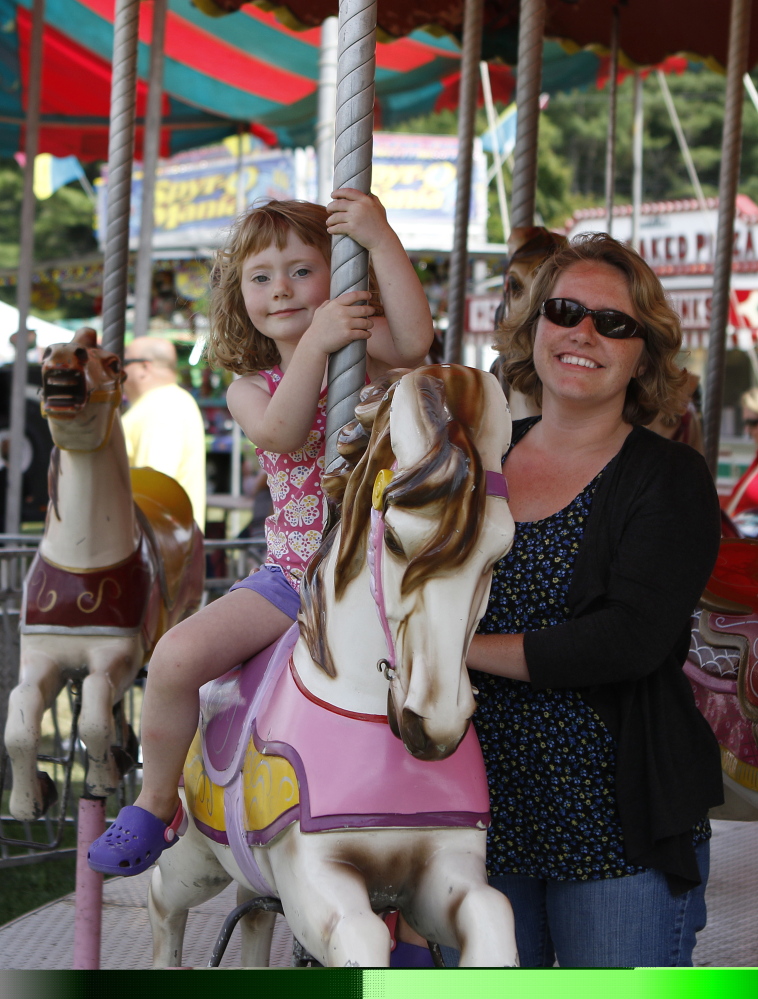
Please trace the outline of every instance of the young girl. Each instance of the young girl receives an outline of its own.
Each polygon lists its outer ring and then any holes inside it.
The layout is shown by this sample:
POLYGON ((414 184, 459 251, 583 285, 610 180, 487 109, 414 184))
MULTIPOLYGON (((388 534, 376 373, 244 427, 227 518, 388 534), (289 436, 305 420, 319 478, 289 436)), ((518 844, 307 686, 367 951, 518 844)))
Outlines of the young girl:
POLYGON ((266 526, 267 556, 264 567, 234 585, 229 593, 167 632, 152 654, 142 713, 143 785, 135 805, 123 808, 113 825, 91 845, 89 866, 106 873, 136 875, 150 866, 187 826, 176 788, 198 723, 198 688, 270 645, 295 621, 299 607, 298 589, 304 566, 319 544, 325 520, 320 478, 323 471, 327 356, 356 339, 367 340, 367 374, 371 380, 393 367, 413 367, 422 362, 434 337, 431 314, 420 282, 377 197, 342 188, 326 208, 301 201, 276 202, 250 209, 238 219, 216 263, 211 316, 211 358, 241 376, 228 387, 227 400, 232 415, 255 444, 271 490, 275 511, 266 526), (385 316, 377 316, 364 291, 352 291, 329 301, 331 235, 347 234, 369 251, 385 316))

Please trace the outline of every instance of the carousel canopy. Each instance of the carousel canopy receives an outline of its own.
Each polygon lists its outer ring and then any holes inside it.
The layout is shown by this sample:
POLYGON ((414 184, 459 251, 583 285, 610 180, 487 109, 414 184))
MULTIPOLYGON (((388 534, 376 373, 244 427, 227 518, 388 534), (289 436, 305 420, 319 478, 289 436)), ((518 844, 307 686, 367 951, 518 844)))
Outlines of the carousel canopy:
MULTIPOLYGON (((271 145, 291 146, 312 144, 315 136, 320 28, 294 31, 270 13, 248 4, 229 17, 210 18, 187 0, 168 0, 161 156, 167 157, 182 150, 213 144, 237 130, 239 121, 271 145)), ((62 156, 73 155, 84 161, 107 158, 114 0, 46 0, 43 52, 41 152, 62 156)), ((407 37, 377 46, 377 127, 389 130, 415 116, 458 105, 460 51, 454 39, 418 30, 407 37)), ((22 149, 31 27, 30 0, 0 0, 0 155, 10 156, 22 149)), ((588 50, 569 55, 558 43, 545 42, 542 87, 546 93, 606 84, 609 58, 588 50)), ((145 112, 153 4, 144 0, 141 9, 137 96, 137 158, 141 157, 142 129, 140 120, 145 112)), ((509 104, 515 94, 516 70, 500 62, 489 66, 494 100, 509 104)), ((687 63, 680 59, 666 62, 666 71, 681 71, 687 63)))
MULTIPOLYGON (((187 0, 169 0, 166 27, 162 155, 214 142, 236 130, 238 123, 254 123, 254 130, 272 145, 307 145, 313 141, 317 109, 320 30, 292 31, 267 12, 251 6, 228 18, 210 19, 187 0)), ((40 151, 60 156, 72 154, 84 160, 106 159, 115 0, 45 0, 40 151)), ((441 94, 453 83, 460 65, 459 47, 453 39, 419 31, 400 41, 380 45, 377 54, 377 94, 381 124, 387 128, 404 119, 433 109, 441 94)), ((31 27, 31 0, 0 0, 0 154, 11 155, 22 147, 31 27)), ((147 0, 140 4, 137 117, 145 112, 153 4, 147 0)), ((141 127, 137 126, 137 156, 141 154, 141 127)))
MULTIPOLYGON (((637 66, 654 65, 673 55, 696 57, 716 66, 726 67, 728 43, 729 4, 724 0, 634 0, 620 5, 617 0, 546 0, 545 37, 570 43, 573 47, 610 46, 613 7, 620 6, 620 48, 628 61, 637 66)), ((456 36, 460 35, 463 19, 464 0, 378 0, 377 15, 379 28, 392 37, 404 36, 421 27, 433 25, 456 36)), ((487 59, 498 55, 510 62, 515 58, 520 0, 484 0, 483 52, 487 59)), ((338 12, 338 0, 280 0, 276 11, 288 24, 312 27, 338 12)), ((217 15, 250 6, 245 0, 196 0, 197 5, 208 13, 217 15)), ((758 17, 752 19, 748 65, 753 68, 758 62, 758 17)), ((263 6, 272 6, 265 0, 261 0, 263 6)))

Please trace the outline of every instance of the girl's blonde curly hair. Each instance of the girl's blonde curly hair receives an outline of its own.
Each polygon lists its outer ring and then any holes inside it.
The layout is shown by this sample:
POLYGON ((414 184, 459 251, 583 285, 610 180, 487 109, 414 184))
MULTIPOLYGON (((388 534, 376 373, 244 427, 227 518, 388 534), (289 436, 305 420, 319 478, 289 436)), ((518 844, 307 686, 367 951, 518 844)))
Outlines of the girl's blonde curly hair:
MULTIPOLYGON (((331 238, 326 227, 328 213, 324 206, 306 201, 294 200, 282 201, 272 200, 265 204, 255 205, 239 216, 230 229, 225 245, 218 251, 211 274, 210 331, 206 354, 209 362, 241 375, 249 374, 278 365, 281 359, 276 343, 258 330, 248 316, 242 294, 241 279, 243 264, 251 254, 260 252, 274 244, 280 251, 285 248, 290 231, 304 243, 319 250, 329 265, 331 260, 331 238)), ((371 303, 375 309, 375 315, 381 315, 382 311, 373 292, 377 285, 369 268, 369 288, 372 292, 371 303)))
POLYGON ((538 406, 542 401, 542 384, 533 364, 533 346, 542 303, 550 297, 560 274, 573 265, 583 263, 602 263, 617 269, 625 280, 634 306, 635 318, 645 327, 645 347, 641 360, 641 371, 629 382, 622 416, 627 423, 647 425, 659 414, 664 418, 677 416, 682 390, 689 376, 677 363, 677 356, 681 349, 682 333, 679 318, 667 301, 662 285, 647 263, 634 250, 603 233, 592 233, 581 237, 556 250, 537 271, 528 296, 524 296, 495 332, 495 347, 503 355, 502 374, 509 385, 534 399, 538 406))

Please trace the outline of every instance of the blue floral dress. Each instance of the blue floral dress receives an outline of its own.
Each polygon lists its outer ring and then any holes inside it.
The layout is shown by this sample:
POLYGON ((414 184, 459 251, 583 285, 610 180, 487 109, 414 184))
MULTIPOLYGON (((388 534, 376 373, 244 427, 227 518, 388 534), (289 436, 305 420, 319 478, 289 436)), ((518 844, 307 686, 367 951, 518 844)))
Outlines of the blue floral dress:
MULTIPOLYGON (((488 836, 488 869, 490 876, 514 873, 547 879, 582 880, 610 878, 634 874, 645 869, 626 861, 615 795, 615 740, 579 691, 565 688, 534 691, 530 684, 472 671, 470 679, 479 692, 474 722, 481 743, 490 786, 492 823, 488 836)), ((602 470, 566 508, 541 521, 517 523, 513 547, 495 566, 488 608, 477 631, 484 634, 533 632, 570 619, 567 597, 574 564, 602 470)), ((711 836, 707 818, 693 830, 696 843, 711 836)))

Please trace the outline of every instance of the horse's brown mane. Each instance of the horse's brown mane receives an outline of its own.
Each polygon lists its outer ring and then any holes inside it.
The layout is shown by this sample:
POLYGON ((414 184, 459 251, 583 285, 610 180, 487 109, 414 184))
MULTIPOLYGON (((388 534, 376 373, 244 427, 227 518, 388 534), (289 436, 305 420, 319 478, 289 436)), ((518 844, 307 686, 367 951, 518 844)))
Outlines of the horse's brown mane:
MULTIPOLYGON (((433 572, 452 569, 465 562, 477 537, 486 500, 483 468, 473 440, 482 418, 484 394, 481 389, 481 373, 474 370, 436 366, 416 371, 415 376, 422 403, 420 410, 425 432, 434 443, 420 465, 396 476, 384 492, 384 509, 391 505, 412 509, 439 504, 439 521, 434 535, 421 552, 411 559, 403 577, 402 591, 409 594, 433 572)), ((351 581, 360 573, 366 561, 366 541, 375 479, 380 470, 391 468, 394 460, 389 431, 390 406, 395 384, 369 385, 356 412, 358 419, 342 429, 338 448, 344 460, 323 479, 335 513, 340 506, 342 528, 334 574, 336 599, 340 598, 351 581)), ((334 544, 336 532, 331 530, 309 564, 302 583, 300 625, 312 657, 332 677, 336 672, 325 637, 323 586, 325 561, 334 544)))

